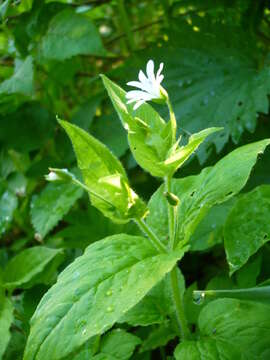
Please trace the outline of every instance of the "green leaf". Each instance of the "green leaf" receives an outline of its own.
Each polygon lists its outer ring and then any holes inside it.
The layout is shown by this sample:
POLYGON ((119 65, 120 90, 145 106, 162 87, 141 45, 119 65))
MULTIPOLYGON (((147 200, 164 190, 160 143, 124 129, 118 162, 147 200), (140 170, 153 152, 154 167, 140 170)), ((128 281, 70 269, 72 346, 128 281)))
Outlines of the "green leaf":
POLYGON ((105 76, 102 74, 102 79, 105 87, 107 90, 114 107, 121 121, 123 126, 127 131, 130 148, 136 160, 140 166, 150 172, 154 176, 165 177, 165 167, 163 163, 166 158, 166 155, 171 146, 171 139, 169 127, 154 109, 147 103, 142 104, 135 112, 132 105, 126 105, 125 91, 105 76))
POLYGON ((203 339, 196 341, 185 341, 179 344, 176 348, 174 354, 176 360, 181 360, 185 359, 192 360, 213 360, 229 360, 236 359, 243 360, 241 353, 237 349, 232 346, 221 340, 207 339, 203 339))
POLYGON ((34 227, 39 237, 44 238, 57 224, 70 209, 74 204, 83 194, 83 190, 75 185, 70 183, 66 184, 51 184, 46 184, 46 186, 39 195, 35 195, 32 199, 31 204, 31 220, 34 227))
POLYGON ((263 185, 248 193, 241 196, 232 209, 226 221, 224 232, 226 256, 230 267, 230 274, 232 274, 243 266, 248 261, 249 257, 256 253, 264 244, 270 240, 270 224, 268 220, 270 215, 270 185, 263 185))
POLYGON ((144 352, 150 350, 151 350, 167 345, 168 342, 173 339, 177 336, 175 329, 169 321, 166 321, 158 327, 150 332, 149 336, 144 340, 140 349, 140 352, 144 352))
POLYGON ((11 336, 10 331, 10 327, 13 320, 13 307, 11 302, 9 298, 6 297, 4 293, 1 288, 0 293, 0 339, 1 337, 0 346, 0 358, 1 360, 3 356, 10 339, 11 336))
POLYGON ((70 9, 62 11, 55 15, 49 24, 48 30, 41 43, 41 53, 44 58, 62 61, 76 55, 105 55, 106 52, 103 46, 97 29, 90 19, 83 15, 75 12, 70 9))
POLYGON ((102 354, 104 357, 105 360, 107 355, 113 359, 125 360, 130 358, 135 349, 141 342, 140 338, 121 329, 115 329, 110 332, 103 337, 101 342, 100 351, 101 354, 98 354, 97 357, 102 358, 102 354))
POLYGON ((270 333, 270 317, 269 306, 262 304, 232 299, 221 299, 209 303, 201 312, 199 318, 199 326, 200 332, 197 341, 179 343, 175 352, 176 359, 185 359, 185 354, 190 360, 204 359, 211 355, 213 359, 227 360, 228 359, 241 359, 245 360, 264 359, 268 359, 270 351, 269 349, 270 333))
MULTIPOLYGON (((125 322, 133 326, 147 326, 155 324, 161 324, 166 321, 168 315, 171 315, 174 311, 174 306, 172 301, 170 285, 166 275, 166 277, 156 285, 140 302, 131 309, 123 316, 118 320, 119 324, 125 322)), ((180 275, 180 284, 184 293, 184 280, 183 275, 180 275)))
MULTIPOLYGON (((188 241, 198 225, 212 207, 217 204, 225 202, 239 192, 244 186, 257 159, 258 154, 261 154, 270 142, 270 140, 266 139, 261 141, 243 146, 233 151, 218 162, 215 166, 203 169, 199 175, 191 176, 181 179, 176 179, 172 181, 172 193, 176 195, 180 200, 178 211, 179 224, 178 231, 178 240, 183 244, 188 241)), ((150 212, 147 221, 151 228, 153 228, 165 244, 167 241, 168 218, 165 214, 167 214, 167 202, 163 194, 164 190, 163 184, 152 197, 148 205, 150 212)))
POLYGON ((33 92, 33 70, 32 57, 28 56, 24 61, 18 63, 17 67, 16 67, 14 75, 10 78, 4 81, 0 86, 0 94, 4 94, 9 95, 18 93, 27 96, 31 96, 33 92))
POLYGON ((3 286, 8 289, 22 288, 26 288, 31 285, 39 283, 43 283, 44 276, 43 272, 47 268, 49 264, 57 260, 57 266, 62 259, 62 250, 48 248, 43 246, 36 246, 31 248, 24 250, 10 260, 7 264, 4 270, 3 277, 3 286))
POLYGON ((31 321, 31 329, 25 353, 24 360, 51 358, 58 360, 68 355, 81 346, 92 336, 103 333, 122 317, 125 313, 142 299, 154 285, 158 283, 173 267, 178 259, 182 257, 185 250, 177 253, 165 254, 158 254, 146 238, 132 236, 122 234, 109 237, 90 245, 82 256, 78 258, 59 275, 57 283, 44 295, 31 321))
POLYGON ((89 190, 90 199, 92 204, 96 207, 106 216, 112 220, 119 223, 124 223, 135 217, 141 218, 145 215, 146 209, 145 205, 129 186, 127 176, 123 167, 119 161, 103 144, 83 130, 74 125, 64 121, 60 121, 60 123, 67 133, 71 140, 75 151, 79 167, 82 172, 85 183, 89 190), (95 196, 97 193, 99 197, 95 196))
POLYGON ((1 208, 0 217, 0 239, 2 234, 6 231, 13 218, 13 214, 18 204, 17 198, 14 193, 9 190, 4 190, 2 193, 0 189, 0 210, 1 208))

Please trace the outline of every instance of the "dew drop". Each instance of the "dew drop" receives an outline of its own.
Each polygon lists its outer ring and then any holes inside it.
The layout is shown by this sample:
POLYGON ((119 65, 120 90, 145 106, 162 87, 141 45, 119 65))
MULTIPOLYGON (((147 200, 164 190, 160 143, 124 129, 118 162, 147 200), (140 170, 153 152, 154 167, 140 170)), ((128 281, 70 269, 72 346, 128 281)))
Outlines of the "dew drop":
POLYGON ((196 305, 200 305, 204 302, 205 298, 205 293, 200 291, 194 291, 193 294, 193 301, 196 305))
POLYGON ((108 306, 106 310, 108 311, 106 312, 113 312, 113 310, 114 310, 112 306, 108 306))
POLYGON ((178 86, 181 87, 182 87, 184 83, 181 79, 178 83, 178 86))
POLYGON ((106 296, 111 296, 112 294, 112 290, 108 290, 106 293, 106 296))
POLYGON ((82 335, 85 335, 87 331, 85 328, 82 332, 82 335))

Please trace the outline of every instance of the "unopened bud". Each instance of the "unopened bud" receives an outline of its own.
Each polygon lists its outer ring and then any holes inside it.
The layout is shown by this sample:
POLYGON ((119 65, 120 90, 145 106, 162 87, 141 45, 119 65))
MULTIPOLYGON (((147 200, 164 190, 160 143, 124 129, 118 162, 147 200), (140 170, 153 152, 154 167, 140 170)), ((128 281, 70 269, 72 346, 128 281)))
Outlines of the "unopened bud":
POLYGON ((164 192, 163 194, 166 198, 169 204, 173 206, 178 206, 179 202, 179 198, 174 194, 170 192, 164 192))

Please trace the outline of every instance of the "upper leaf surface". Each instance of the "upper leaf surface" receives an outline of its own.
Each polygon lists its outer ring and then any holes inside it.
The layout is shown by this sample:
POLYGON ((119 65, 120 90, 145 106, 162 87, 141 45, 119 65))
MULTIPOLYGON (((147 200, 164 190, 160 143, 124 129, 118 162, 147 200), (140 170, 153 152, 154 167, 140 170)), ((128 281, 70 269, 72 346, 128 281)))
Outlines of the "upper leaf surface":
POLYGON ((170 254, 158 254, 146 238, 122 234, 112 236, 90 245, 82 256, 78 258, 59 275, 57 283, 44 295, 32 319, 32 326, 25 353, 24 360, 61 359, 68 355, 78 348, 94 335, 101 334, 109 328, 124 314, 141 300, 151 288, 163 278, 172 268, 178 259, 183 256, 184 251, 170 254))
POLYGON ((249 257, 256 253, 260 247, 270 240, 270 225, 269 221, 270 213, 270 185, 264 185, 256 188, 255 190, 240 197, 232 209, 227 219, 224 230, 224 235, 225 241, 224 243, 231 274, 236 271, 248 261, 249 257))
MULTIPOLYGON (((199 223, 204 217, 212 206, 223 202, 230 198, 239 192, 247 182, 251 171, 256 161, 258 154, 263 152, 266 147, 270 142, 267 138, 266 140, 261 141, 243 146, 235 150, 223 158, 213 167, 206 168, 198 175, 180 179, 176 179, 172 181, 172 191, 180 200, 178 211, 179 224, 178 231, 178 240, 188 241, 199 223)), ((167 211, 167 202, 163 194, 163 186, 161 186, 153 196, 149 203, 149 207, 150 213, 147 219, 148 223, 159 235, 165 243, 167 240, 168 219, 166 215, 167 211)))
POLYGON ((10 327, 13 320, 13 307, 11 302, 9 298, 6 297, 4 293, 1 288, 0 293, 0 339, 1 337, 0 346, 0 359, 2 359, 2 355, 3 356, 10 339, 10 327))
POLYGON ((31 203, 31 220, 34 227, 37 233, 43 238, 51 231, 63 217, 70 209, 73 204, 82 196, 83 190, 79 188, 73 184, 55 184, 49 183, 38 196, 34 196, 31 203))
POLYGON ((44 58, 59 60, 64 60, 76 55, 82 54, 105 55, 106 52, 103 46, 97 29, 90 19, 69 9, 61 12, 54 16, 49 25, 49 28, 41 44, 41 52, 44 58))
POLYGON ((71 140, 75 151, 79 167, 82 172, 86 186, 93 192, 102 197, 105 201, 90 193, 91 203, 101 211, 106 216, 117 222, 126 222, 133 217, 140 217, 144 216, 146 210, 146 206, 138 197, 129 186, 127 177, 124 169, 120 162, 103 144, 83 130, 74 125, 64 121, 60 121, 61 125, 65 129, 71 140))

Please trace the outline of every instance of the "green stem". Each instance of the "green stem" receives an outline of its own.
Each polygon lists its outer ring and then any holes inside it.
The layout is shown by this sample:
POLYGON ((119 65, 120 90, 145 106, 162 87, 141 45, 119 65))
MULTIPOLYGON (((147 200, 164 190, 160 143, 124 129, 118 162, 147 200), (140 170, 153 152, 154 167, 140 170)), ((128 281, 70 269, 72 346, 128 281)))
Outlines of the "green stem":
POLYGON ((166 102, 169 110, 170 120, 171 130, 171 134, 172 140, 171 138, 172 144, 173 145, 175 143, 176 139, 176 132, 177 126, 176 119, 169 97, 168 97, 166 102))
POLYGON ((170 273, 170 278, 172 293, 173 300, 175 308, 177 321, 179 326, 180 334, 182 340, 189 339, 191 338, 190 330, 189 330, 188 326, 183 307, 183 305, 180 292, 179 283, 177 277, 177 267, 176 265, 170 273))
POLYGON ((143 219, 139 218, 138 219, 134 219, 134 220, 142 231, 146 234, 149 239, 151 243, 158 251, 163 253, 166 252, 167 252, 167 250, 164 244, 160 241, 156 235, 152 230, 145 222, 143 219))
MULTIPOLYGON (((168 202, 168 212, 169 232, 169 247, 172 251, 174 248, 176 236, 176 221, 177 209, 176 205, 175 207, 171 205, 168 202)), ((171 193, 171 176, 170 178, 169 176, 165 178, 165 187, 167 192, 170 193, 171 193)))
POLYGON ((125 8, 124 1, 125 0, 117 0, 118 9, 121 21, 121 24, 124 31, 126 33, 128 46, 129 50, 131 51, 135 50, 135 44, 132 31, 131 28, 129 19, 125 8))
MULTIPOLYGON (((177 277, 177 266, 175 266, 170 274, 170 279, 172 294, 176 315, 181 337, 182 339, 186 339, 190 338, 190 331, 188 327, 183 307, 179 283, 177 277)), ((168 211, 169 233, 170 237, 169 242, 169 246, 170 250, 173 250, 175 246, 176 235, 177 225, 177 206, 173 206, 168 203, 168 211)), ((172 178, 168 176, 165 179, 166 192, 167 191, 171 194, 171 182, 172 178)))

